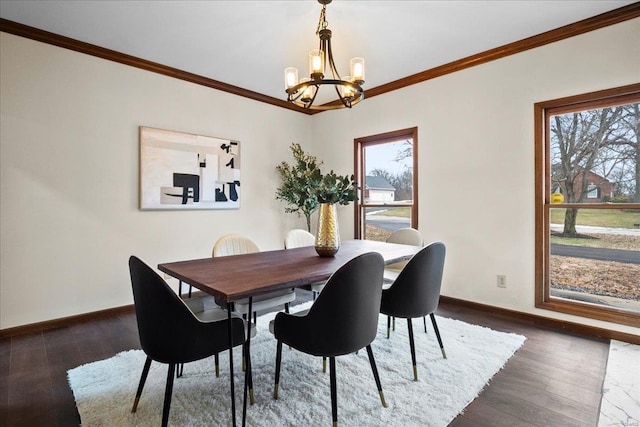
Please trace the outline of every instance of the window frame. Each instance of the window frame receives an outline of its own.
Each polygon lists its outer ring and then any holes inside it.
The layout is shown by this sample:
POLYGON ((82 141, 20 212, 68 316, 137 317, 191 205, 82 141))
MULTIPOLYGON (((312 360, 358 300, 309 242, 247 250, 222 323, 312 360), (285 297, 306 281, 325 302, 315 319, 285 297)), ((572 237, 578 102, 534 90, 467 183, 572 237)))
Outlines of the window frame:
MULTIPOLYGON (((359 196, 364 197, 365 169, 361 167, 365 148, 377 145, 394 142, 404 139, 412 139, 413 143, 412 152, 412 183, 413 187, 411 204, 393 204, 394 207, 409 207, 411 210, 411 227, 418 230, 418 127, 413 127, 354 139, 354 177, 359 196)), ((363 239, 362 210, 367 207, 389 207, 389 203, 369 203, 365 204, 359 199, 354 204, 354 239, 363 239)))
POLYGON ((535 307, 568 314, 636 327, 640 327, 640 315, 626 310, 583 302, 559 298, 555 298, 550 295, 550 261, 549 238, 550 234, 549 217, 552 208, 618 209, 640 209, 640 204, 636 203, 551 203, 550 197, 551 193, 550 134, 549 116, 589 109, 602 108, 634 102, 640 102, 640 83, 548 101, 534 103, 535 186, 535 307))

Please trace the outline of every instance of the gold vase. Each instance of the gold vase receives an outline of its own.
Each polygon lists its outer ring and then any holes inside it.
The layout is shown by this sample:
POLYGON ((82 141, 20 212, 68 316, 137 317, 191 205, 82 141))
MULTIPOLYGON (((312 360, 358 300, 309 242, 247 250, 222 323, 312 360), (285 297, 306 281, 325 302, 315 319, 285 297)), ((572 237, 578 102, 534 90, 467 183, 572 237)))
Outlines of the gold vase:
POLYGON ((340 245, 340 241, 337 217, 337 212, 335 204, 323 203, 320 206, 318 224, 318 229, 315 244, 316 252, 322 257, 332 257, 338 252, 340 245))

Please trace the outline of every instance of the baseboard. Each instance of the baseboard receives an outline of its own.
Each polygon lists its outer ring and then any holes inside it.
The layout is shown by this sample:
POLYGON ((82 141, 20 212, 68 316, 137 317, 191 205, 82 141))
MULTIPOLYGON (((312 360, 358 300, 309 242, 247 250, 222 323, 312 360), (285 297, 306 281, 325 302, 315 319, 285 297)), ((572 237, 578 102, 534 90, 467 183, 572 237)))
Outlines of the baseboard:
POLYGON ((114 316, 134 312, 134 304, 118 307, 66 317, 5 329, 0 330, 0 339, 26 334, 44 331, 46 330, 70 326, 76 324, 83 323, 114 316))
POLYGON ((607 339, 612 339, 627 342, 633 344, 640 345, 640 336, 632 334, 601 328, 542 316, 478 303, 441 295, 440 302, 456 306, 468 308, 484 312, 511 318, 517 321, 523 321, 540 328, 543 328, 596 338, 607 339))
MULTIPOLYGON (((523 321, 538 327, 591 337, 603 339, 613 339, 633 344, 640 345, 640 336, 607 329, 590 326, 502 308, 441 295, 440 302, 455 306, 467 308, 510 318, 516 321, 523 321)), ((123 306, 77 315, 0 330, 0 339, 57 328, 69 326, 80 323, 88 322, 112 316, 134 312, 134 305, 123 306)))

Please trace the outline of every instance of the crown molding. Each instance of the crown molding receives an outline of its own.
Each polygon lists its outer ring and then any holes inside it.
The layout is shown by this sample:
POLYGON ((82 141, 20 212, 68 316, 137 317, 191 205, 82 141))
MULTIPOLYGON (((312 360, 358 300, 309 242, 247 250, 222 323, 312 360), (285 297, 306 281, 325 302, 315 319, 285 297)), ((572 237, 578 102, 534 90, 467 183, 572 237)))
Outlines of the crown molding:
MULTIPOLYGON (((476 54, 369 89, 365 91, 366 99, 469 68, 582 34, 640 17, 640 1, 632 4, 537 35, 476 54)), ((265 103, 310 115, 322 112, 317 110, 311 111, 294 105, 286 101, 185 71, 101 47, 4 19, 0 17, 0 31, 68 49, 164 75, 265 103)))

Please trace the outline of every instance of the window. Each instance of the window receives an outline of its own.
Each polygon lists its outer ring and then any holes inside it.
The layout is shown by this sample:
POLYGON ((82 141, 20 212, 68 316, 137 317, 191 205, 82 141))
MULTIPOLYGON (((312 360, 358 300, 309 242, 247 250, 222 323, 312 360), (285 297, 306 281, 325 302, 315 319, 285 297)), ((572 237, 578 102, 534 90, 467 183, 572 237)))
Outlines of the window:
POLYGON ((587 196, 587 198, 594 199, 599 198, 599 189, 596 185, 592 184, 589 184, 587 191, 588 191, 587 196))
POLYGON ((535 104, 536 196, 536 307, 633 326, 640 326, 640 196, 640 83, 623 87, 535 104))
POLYGON ((417 127, 356 139, 354 158, 355 179, 358 186, 358 200, 355 204, 355 238, 383 241, 396 229, 408 227, 418 228, 417 145, 417 127))

